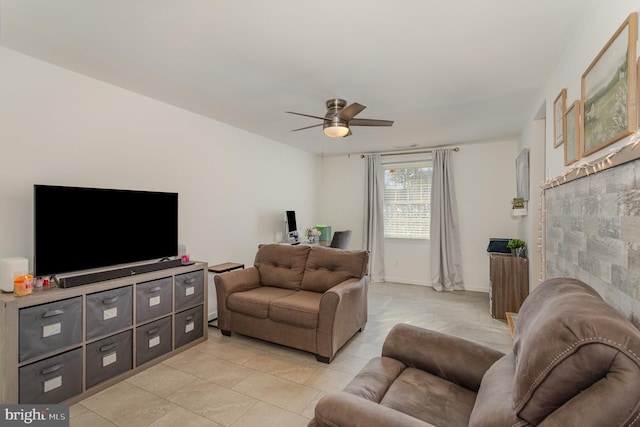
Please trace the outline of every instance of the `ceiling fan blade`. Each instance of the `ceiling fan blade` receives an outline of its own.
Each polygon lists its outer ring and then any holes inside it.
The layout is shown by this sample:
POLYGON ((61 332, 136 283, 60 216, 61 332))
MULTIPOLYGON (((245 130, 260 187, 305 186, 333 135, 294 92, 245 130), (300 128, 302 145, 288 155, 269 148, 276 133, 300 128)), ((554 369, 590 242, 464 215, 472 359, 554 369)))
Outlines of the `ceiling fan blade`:
POLYGON ((367 119, 354 119, 349 121, 349 125, 352 126, 352 125, 359 126, 392 126, 394 122, 394 121, 389 120, 367 119))
POLYGON ((322 123, 314 125, 313 125, 301 128, 291 130, 292 132, 294 131, 298 131, 307 129, 315 127, 321 126, 324 124, 322 123))
POLYGON ((343 109, 336 115, 345 120, 350 121, 358 114, 367 107, 356 102, 354 102, 343 109))
POLYGON ((319 119, 324 121, 325 120, 329 120, 324 117, 317 116, 300 113, 288 111, 284 111, 287 113, 302 116, 319 119))

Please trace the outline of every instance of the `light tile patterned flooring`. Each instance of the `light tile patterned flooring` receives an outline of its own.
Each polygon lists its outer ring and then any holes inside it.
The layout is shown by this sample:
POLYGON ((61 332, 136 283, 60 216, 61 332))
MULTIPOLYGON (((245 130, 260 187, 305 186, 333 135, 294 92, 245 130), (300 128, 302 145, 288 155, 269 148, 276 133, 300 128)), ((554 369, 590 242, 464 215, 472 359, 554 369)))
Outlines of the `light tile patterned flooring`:
POLYGON ((397 323, 409 323, 469 339, 506 352, 510 351, 512 342, 507 323, 490 317, 488 294, 464 291, 438 293, 427 287, 387 283, 373 283, 369 290, 369 318, 365 331, 357 334, 340 350, 331 364, 318 363, 312 354, 234 334, 230 337, 223 337, 218 329, 210 327, 208 340, 71 406, 71 427, 141 426, 166 427, 217 426, 304 427, 311 420, 316 402, 327 392, 341 390, 371 357, 380 355, 383 342, 391 327, 397 323))

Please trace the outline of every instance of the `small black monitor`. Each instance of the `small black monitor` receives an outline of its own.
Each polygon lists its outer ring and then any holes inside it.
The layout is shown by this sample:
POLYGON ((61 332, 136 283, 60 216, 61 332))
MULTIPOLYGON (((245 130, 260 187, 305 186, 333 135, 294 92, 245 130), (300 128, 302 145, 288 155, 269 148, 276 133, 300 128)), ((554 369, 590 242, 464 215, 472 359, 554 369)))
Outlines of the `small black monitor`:
POLYGON ((292 231, 297 231, 297 227, 295 211, 288 211, 290 210, 286 211, 287 231, 289 233, 294 232, 292 231))

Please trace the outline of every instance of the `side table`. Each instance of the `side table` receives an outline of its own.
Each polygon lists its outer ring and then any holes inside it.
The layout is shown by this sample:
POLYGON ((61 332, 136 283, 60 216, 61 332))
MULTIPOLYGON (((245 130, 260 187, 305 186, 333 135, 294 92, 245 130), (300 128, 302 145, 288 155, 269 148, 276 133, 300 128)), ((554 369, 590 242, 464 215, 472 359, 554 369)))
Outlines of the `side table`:
POLYGON ((221 274, 238 269, 244 269, 244 264, 232 262, 226 262, 215 265, 210 265, 208 268, 209 273, 208 284, 208 322, 209 326, 218 327, 211 323, 218 319, 217 318, 217 300, 214 279, 215 275, 221 274))

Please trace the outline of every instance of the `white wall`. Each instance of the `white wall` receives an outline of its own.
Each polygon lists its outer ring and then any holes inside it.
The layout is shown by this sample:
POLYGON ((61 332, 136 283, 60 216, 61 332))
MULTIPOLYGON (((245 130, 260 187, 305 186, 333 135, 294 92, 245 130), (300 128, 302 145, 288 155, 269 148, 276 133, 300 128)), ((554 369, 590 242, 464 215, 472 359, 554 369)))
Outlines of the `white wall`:
MULTIPOLYGON (((32 260, 32 196, 34 184, 48 184, 179 192, 179 241, 186 245, 192 258, 214 264, 230 261, 252 264, 258 243, 273 242, 281 231, 285 208, 296 210, 300 227, 306 227, 319 221, 315 216, 318 200, 310 189, 316 188, 319 177, 320 158, 313 155, 226 125, 221 123, 25 56, 0 47, 0 147, 2 154, 0 170, 0 257, 23 256, 32 260)), ((63 215, 70 206, 51 206, 52 213, 63 215)))
POLYGON ((489 271, 489 257, 486 251, 490 237, 510 238, 515 237, 523 238, 518 232, 519 218, 511 217, 511 200, 516 196, 515 161, 518 151, 518 143, 516 139, 462 145, 460 153, 454 153, 454 174, 461 227, 462 253, 465 287, 468 290, 488 292, 490 288, 489 271))
MULTIPOLYGON (((485 292, 489 291, 489 263, 486 248, 490 237, 516 237, 518 228, 518 220, 510 216, 511 200, 515 195, 515 158, 517 154, 517 141, 513 139, 462 145, 460 152, 453 153, 453 166, 461 226, 463 274, 466 289, 485 292)), ((365 161, 357 155, 324 157, 322 187, 320 192, 322 203, 320 210, 321 221, 343 228, 353 229, 351 248, 361 248, 364 208, 365 161)), ((429 241, 405 241, 397 239, 388 239, 385 243, 385 281, 424 285, 431 285, 429 261, 429 241)))
POLYGON ((546 120, 533 118, 524 128, 518 151, 528 147, 530 156, 530 165, 529 169, 530 189, 529 200, 527 208, 527 215, 520 217, 518 233, 527 244, 527 255, 529 262, 529 288, 532 289, 544 279, 542 256, 542 246, 544 242, 544 231, 542 226, 543 214, 543 209, 541 196, 545 178, 546 124, 546 120))
POLYGON ((361 159, 359 155, 329 156, 322 159, 322 175, 317 195, 320 204, 318 213, 319 223, 331 225, 332 232, 351 229, 352 235, 348 249, 362 249, 363 235, 363 220, 365 173, 366 160, 361 159))
MULTIPOLYGON (((563 147, 553 148, 553 120, 536 120, 540 106, 545 105, 547 118, 553 118, 553 102, 562 88, 567 88, 567 104, 580 98, 581 76, 623 21, 630 13, 638 10, 637 0, 610 0, 606 2, 593 2, 588 11, 576 37, 570 41, 565 54, 536 104, 532 106, 532 114, 519 139, 463 145, 461 151, 453 156, 463 244, 462 253, 465 285, 468 290, 489 290, 487 244, 489 237, 519 237, 527 242, 530 262, 530 286, 534 287, 540 280, 543 266, 540 247, 542 212, 540 201, 540 186, 547 178, 558 176, 565 171, 563 147), (510 217, 510 203, 515 194, 515 158, 522 148, 530 148, 530 191, 529 214, 523 218, 510 217)), ((361 247, 364 188, 364 161, 354 155, 323 158, 323 187, 319 192, 322 203, 319 216, 322 222, 340 224, 340 228, 353 228, 352 248, 361 247)), ((430 285, 429 262, 420 263, 420 258, 428 259, 428 242, 410 242, 388 241, 385 246, 386 280, 430 285)), ((595 159, 606 152, 590 156, 587 161, 595 159)), ((627 141, 621 141, 610 148, 616 147, 627 141)))
MULTIPOLYGON (((563 88, 567 88, 567 107, 575 101, 581 99, 581 77, 623 22, 631 13, 640 11, 637 0, 608 0, 604 2, 594 2, 585 15, 584 19, 573 39, 571 40, 563 57, 556 67, 545 88, 543 95, 546 100, 546 115, 547 119, 546 134, 546 158, 547 178, 558 177, 569 168, 564 166, 564 147, 553 148, 553 102, 563 88)), ((607 154, 610 149, 620 146, 625 143, 625 139, 587 157, 581 160, 589 162, 607 154)), ((637 47, 636 58, 640 50, 640 43, 637 47)))
MULTIPOLYGON (((530 243, 529 248, 530 272, 530 290, 547 277, 545 276, 542 247, 537 247, 538 239, 544 239, 544 230, 540 231, 540 225, 543 220, 540 186, 549 179, 559 177, 573 166, 564 166, 564 145, 554 148, 553 125, 553 103, 562 89, 567 88, 567 107, 581 98, 581 79, 582 75, 630 13, 639 12, 637 0, 610 0, 606 2, 593 2, 586 14, 574 37, 569 41, 565 53, 547 82, 537 104, 533 105, 529 121, 522 131, 519 148, 530 147, 531 197, 529 205, 529 214, 522 223, 520 231, 530 243), (541 105, 545 105, 546 120, 537 120, 538 111, 541 105), (540 148, 538 144, 544 144, 544 149, 540 148)), ((591 162, 608 153, 610 149, 614 149, 626 143, 628 138, 578 161, 591 162)), ((637 47, 640 53, 640 43, 637 47)))

